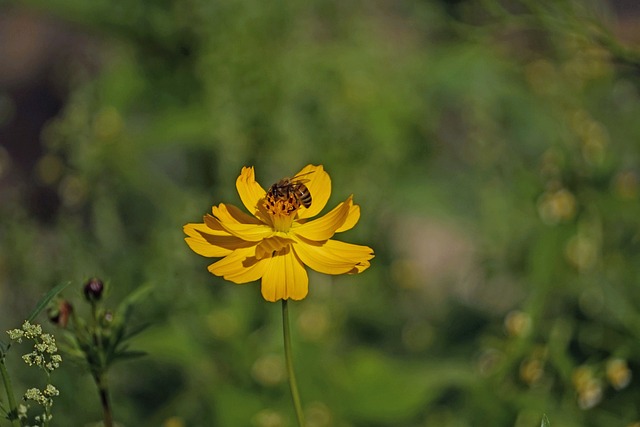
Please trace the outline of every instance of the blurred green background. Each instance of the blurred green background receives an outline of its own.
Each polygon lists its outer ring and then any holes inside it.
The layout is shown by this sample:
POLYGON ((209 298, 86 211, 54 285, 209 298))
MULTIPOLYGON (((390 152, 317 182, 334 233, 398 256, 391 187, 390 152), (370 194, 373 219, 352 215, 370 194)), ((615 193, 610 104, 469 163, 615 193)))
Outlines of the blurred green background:
MULTIPOLYGON (((123 426, 218 426, 283 427, 295 424, 283 362, 280 305, 262 301, 258 284, 235 286, 207 273, 208 260, 191 252, 183 240, 182 224, 199 221, 217 202, 240 204, 234 184, 242 166, 253 165, 264 187, 310 163, 323 164, 334 182, 330 208, 353 193, 363 212, 359 225, 341 238, 370 246, 377 252, 370 269, 358 276, 332 277, 311 273, 309 297, 291 306, 294 357, 308 427, 538 426, 544 412, 555 426, 640 427, 640 184, 640 53, 640 10, 637 2, 498 0, 253 1, 179 0, 27 0, 0 5, 0 328, 18 328, 42 294, 62 281, 74 282, 64 295, 80 304, 82 283, 94 275, 110 282, 112 305, 142 285, 153 285, 153 293, 138 309, 136 318, 154 325, 135 340, 135 348, 150 353, 146 358, 114 366, 111 376, 115 418, 123 426)), ((83 368, 65 363, 53 376, 61 394, 54 407, 54 426, 85 426, 100 420, 99 400, 83 368)), ((11 366, 19 393, 33 378, 12 348, 11 366)))

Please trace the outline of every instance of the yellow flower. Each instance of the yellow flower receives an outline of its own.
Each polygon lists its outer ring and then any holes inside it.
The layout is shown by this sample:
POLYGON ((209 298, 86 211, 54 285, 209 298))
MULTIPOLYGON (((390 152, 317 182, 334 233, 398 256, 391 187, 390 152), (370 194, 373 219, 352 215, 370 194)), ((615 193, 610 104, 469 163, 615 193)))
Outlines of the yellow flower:
POLYGON ((283 197, 280 193, 272 198, 256 181, 253 167, 244 167, 236 182, 236 188, 244 205, 252 216, 232 205, 220 204, 212 208, 213 215, 205 214, 203 223, 191 223, 184 226, 185 240, 193 251, 205 257, 224 257, 207 267, 211 273, 238 284, 261 280, 262 296, 268 301, 274 302, 283 299, 301 300, 306 297, 308 290, 308 277, 305 265, 319 272, 327 274, 349 274, 360 273, 370 266, 369 260, 374 257, 373 250, 369 247, 347 243, 332 239, 334 234, 348 230, 355 226, 360 216, 359 206, 353 204, 352 195, 322 217, 310 220, 325 207, 331 192, 331 179, 321 166, 307 165, 297 175, 311 195, 311 204, 307 208, 300 197, 283 197))

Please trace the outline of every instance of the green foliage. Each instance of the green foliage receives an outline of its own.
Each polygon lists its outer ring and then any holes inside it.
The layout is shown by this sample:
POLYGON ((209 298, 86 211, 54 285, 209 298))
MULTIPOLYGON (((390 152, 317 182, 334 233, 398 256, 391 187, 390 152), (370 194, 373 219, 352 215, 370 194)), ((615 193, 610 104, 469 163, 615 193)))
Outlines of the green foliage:
POLYGON ((105 427, 113 427, 113 411, 111 407, 108 376, 110 368, 115 362, 136 359, 147 353, 129 349, 129 340, 147 328, 149 324, 136 325, 133 319, 134 307, 147 297, 151 290, 149 286, 140 287, 125 298, 114 312, 105 304, 105 298, 109 288, 99 278, 91 278, 83 287, 84 302, 89 306, 90 312, 83 316, 80 312, 79 305, 73 305, 68 301, 61 298, 50 309, 50 320, 64 329, 68 345, 64 349, 66 354, 74 359, 89 371, 95 383, 103 410, 103 423, 105 427))
MULTIPOLYGON (((51 301, 55 297, 71 283, 67 282, 65 283, 61 283, 57 285, 51 289, 39 300, 34 308, 28 316, 27 315, 26 321, 30 323, 34 321, 38 316, 48 305, 51 301)), ((10 343, 5 343, 4 340, 0 340, 0 358, 4 357, 6 352, 10 347, 10 343)))
POLYGON ((65 283, 61 283, 57 285, 46 293, 38 302, 33 310, 27 318, 27 322, 33 322, 36 318, 50 303, 53 298, 54 298, 67 287, 72 283, 70 281, 65 283))
MULTIPOLYGON (((100 300, 103 298, 93 299, 88 301, 91 308, 90 313, 86 318, 77 314, 78 305, 73 305, 70 323, 64 325, 68 344, 64 352, 87 364, 88 368, 95 377, 100 377, 106 374, 111 365, 117 361, 131 359, 145 355, 145 352, 129 350, 129 340, 146 329, 149 325, 148 323, 136 324, 133 318, 134 306, 150 292, 151 288, 147 286, 138 288, 123 300, 114 312, 100 300)), ((65 300, 58 304, 69 304, 65 300)))
MULTIPOLYGON (((338 278, 311 273, 309 298, 290 307, 296 371, 308 422, 318 426, 537 426, 543 412, 559 426, 626 426, 638 422, 639 314, 640 121, 638 56, 607 30, 613 24, 603 2, 495 0, 370 2, 304 1, 134 1, 26 0, 12 7, 58 20, 86 54, 61 63, 48 77, 65 96, 64 107, 40 130, 42 149, 33 168, 14 178, 20 191, 0 190, 0 292, 5 302, 0 320, 12 324, 49 285, 99 276, 119 285, 111 291, 115 301, 140 291, 148 302, 114 316, 123 322, 111 338, 112 360, 138 355, 117 343, 136 334, 135 324, 154 324, 135 341, 149 356, 117 366, 110 381, 117 421, 127 426, 195 425, 292 425, 294 420, 283 367, 279 307, 262 301, 258 285, 235 286, 207 273, 208 261, 193 254, 183 242, 182 224, 199 221, 212 205, 222 202, 241 204, 233 186, 242 166, 253 165, 264 187, 310 163, 323 164, 333 180, 332 204, 352 194, 363 215, 347 240, 374 247, 372 267, 361 275, 338 278), (43 187, 58 200, 44 215, 26 195, 43 187)), ((62 368, 56 417, 81 426, 100 419, 94 394, 81 371, 62 368)), ((18 168, 12 152, 0 150, 18 168)), ((28 383, 28 372, 15 380, 28 383)))

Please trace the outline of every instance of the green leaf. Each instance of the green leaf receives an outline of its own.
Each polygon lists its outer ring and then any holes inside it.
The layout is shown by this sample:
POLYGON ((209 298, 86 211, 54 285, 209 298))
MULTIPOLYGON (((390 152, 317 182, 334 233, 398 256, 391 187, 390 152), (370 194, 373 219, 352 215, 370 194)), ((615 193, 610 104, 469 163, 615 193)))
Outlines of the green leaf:
POLYGON ((541 423, 541 427, 550 427, 550 423, 546 414, 543 414, 541 423))
POLYGON ((63 345, 59 345, 60 350, 64 353, 65 357, 69 357, 77 359, 83 361, 85 361, 86 357, 85 353, 81 350, 80 349, 69 346, 62 344, 63 345))
POLYGON ((67 282, 65 283, 61 283, 56 286, 43 296, 37 304, 35 308, 27 318, 27 321, 32 322, 41 312, 55 296, 68 286, 69 286, 71 282, 67 282))
POLYGON ((126 297, 120 304, 117 310, 120 317, 126 321, 130 314, 132 307, 149 294, 153 289, 153 285, 146 285, 140 287, 126 297))
POLYGON ((0 340, 0 357, 3 357, 7 350, 9 349, 10 345, 9 343, 5 343, 4 341, 0 340))
POLYGON ((125 334, 121 337, 122 341, 125 341, 139 334, 151 326, 151 322, 146 322, 131 328, 127 328, 124 333, 125 334))

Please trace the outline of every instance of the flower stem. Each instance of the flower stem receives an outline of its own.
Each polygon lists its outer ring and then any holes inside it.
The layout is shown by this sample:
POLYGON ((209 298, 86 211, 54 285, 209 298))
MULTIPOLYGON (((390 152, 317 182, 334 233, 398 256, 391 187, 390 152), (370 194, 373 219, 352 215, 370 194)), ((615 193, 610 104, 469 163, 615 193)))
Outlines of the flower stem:
POLYGON ((296 380, 294 372, 291 351, 291 345, 289 321, 288 308, 286 299, 282 299, 283 328, 284 342, 285 358, 289 381, 290 388, 294 407, 299 427, 304 427, 305 425, 303 413, 296 380))
POLYGON ((9 405, 9 418, 11 421, 13 427, 20 427, 21 423, 18 419, 18 412, 11 381, 8 372, 6 368, 4 357, 0 358, 0 372, 2 376, 3 381, 6 392, 9 405))
POLYGON ((113 418, 111 410, 110 400, 108 387, 106 375, 102 373, 95 378, 98 389, 103 410, 103 423, 104 427, 113 427, 113 418))

